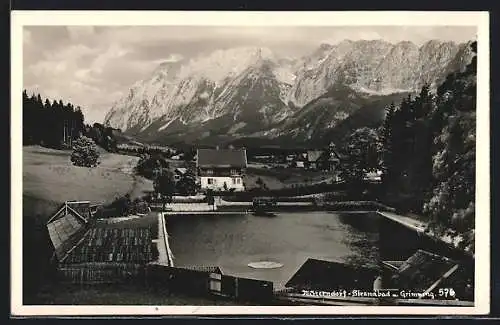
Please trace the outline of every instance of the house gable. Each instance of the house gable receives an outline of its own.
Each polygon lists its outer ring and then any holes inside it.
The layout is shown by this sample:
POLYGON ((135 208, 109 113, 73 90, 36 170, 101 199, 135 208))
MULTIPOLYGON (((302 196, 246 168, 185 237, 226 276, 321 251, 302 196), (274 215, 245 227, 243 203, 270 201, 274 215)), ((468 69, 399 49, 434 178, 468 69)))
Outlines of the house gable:
POLYGON ((419 250, 405 261, 386 261, 382 264, 397 277, 399 286, 406 288, 418 289, 423 291, 427 291, 431 290, 443 280, 454 272, 459 268, 459 263, 454 260, 435 254, 423 250, 419 250))
POLYGON ((49 220, 47 223, 47 228, 49 236, 55 251, 55 254, 59 261, 62 261, 67 255, 81 240, 86 234, 88 221, 90 217, 90 202, 85 201, 83 202, 65 202, 49 220))

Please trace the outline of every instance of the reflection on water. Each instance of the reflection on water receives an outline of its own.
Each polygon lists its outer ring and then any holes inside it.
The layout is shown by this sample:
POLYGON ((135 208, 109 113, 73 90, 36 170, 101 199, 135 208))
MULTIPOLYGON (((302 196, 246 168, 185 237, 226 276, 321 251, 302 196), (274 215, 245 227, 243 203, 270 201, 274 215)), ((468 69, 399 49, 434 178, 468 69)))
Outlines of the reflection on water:
POLYGON ((211 265, 220 266, 225 273, 237 276, 273 281, 276 288, 284 285, 289 279, 308 258, 312 258, 347 263, 360 266, 378 267, 378 216, 367 214, 339 214, 324 212, 314 212, 300 213, 278 213, 276 218, 263 218, 250 215, 168 216, 167 225, 176 266, 211 265), (256 261, 265 261, 281 263, 284 267, 273 269, 256 269, 248 267, 248 264, 256 261))
POLYGON ((381 217, 373 213, 361 214, 351 214, 343 213, 339 215, 339 221, 348 227, 346 228, 344 243, 352 249, 352 253, 345 257, 345 262, 353 266, 360 267, 369 267, 375 269, 379 269, 380 254, 379 250, 380 232, 380 227, 381 217))

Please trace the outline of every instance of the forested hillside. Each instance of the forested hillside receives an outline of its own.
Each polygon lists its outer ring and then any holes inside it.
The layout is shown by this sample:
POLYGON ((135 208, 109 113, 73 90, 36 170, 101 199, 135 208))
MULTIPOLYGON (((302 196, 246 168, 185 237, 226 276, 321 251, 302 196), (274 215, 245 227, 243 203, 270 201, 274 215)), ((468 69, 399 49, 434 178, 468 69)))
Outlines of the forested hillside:
POLYGON ((106 127, 99 123, 95 123, 91 126, 85 124, 84 115, 80 107, 76 107, 71 103, 65 103, 61 100, 52 102, 48 99, 43 100, 39 94, 32 94, 30 97, 25 90, 23 93, 23 145, 32 145, 36 144, 52 148, 58 149, 71 147, 73 141, 83 135, 92 138, 96 144, 109 151, 116 151, 116 141, 114 132, 120 131, 110 127, 106 127))
POLYGON ((23 145, 38 144, 50 147, 59 147, 65 143, 69 144, 73 140, 79 137, 84 131, 84 115, 79 107, 75 107, 70 103, 64 104, 61 100, 52 102, 48 99, 42 100, 41 96, 33 94, 30 98, 25 90, 23 93, 23 145))
MULTIPOLYGON (((383 183, 388 197, 408 198, 403 203, 413 211, 429 215, 433 232, 459 235, 463 238, 461 246, 473 248, 475 212, 475 186, 476 96, 476 56, 464 71, 450 74, 433 95, 425 85, 416 97, 408 97, 398 105, 390 105, 387 109, 386 119, 381 130, 381 136, 383 144, 383 183)), ((476 53, 476 43, 471 43, 472 52, 476 53)))

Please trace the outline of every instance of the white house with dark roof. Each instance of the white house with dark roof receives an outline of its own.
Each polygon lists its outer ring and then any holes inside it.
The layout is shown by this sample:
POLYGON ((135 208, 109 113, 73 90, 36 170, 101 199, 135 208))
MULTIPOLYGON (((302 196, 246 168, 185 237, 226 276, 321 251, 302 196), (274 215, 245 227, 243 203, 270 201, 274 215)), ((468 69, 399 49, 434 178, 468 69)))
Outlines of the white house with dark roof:
POLYGON ((211 189, 215 191, 225 190, 244 191, 243 177, 247 167, 247 157, 245 149, 198 149, 196 164, 199 181, 202 190, 211 189))

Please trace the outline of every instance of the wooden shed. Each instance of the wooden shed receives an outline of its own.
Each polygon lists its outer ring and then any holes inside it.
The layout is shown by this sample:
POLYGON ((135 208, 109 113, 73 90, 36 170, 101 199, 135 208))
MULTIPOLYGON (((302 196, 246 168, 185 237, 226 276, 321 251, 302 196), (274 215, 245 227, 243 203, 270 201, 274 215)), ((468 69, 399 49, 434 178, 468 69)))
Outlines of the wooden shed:
POLYGON ((92 223, 92 207, 89 202, 66 202, 47 223, 50 238, 53 245, 57 261, 58 279, 63 282, 87 284, 126 282, 135 279, 141 279, 145 265, 158 257, 157 249, 154 244, 151 229, 139 227, 135 228, 118 228, 108 227, 102 228, 92 223))

